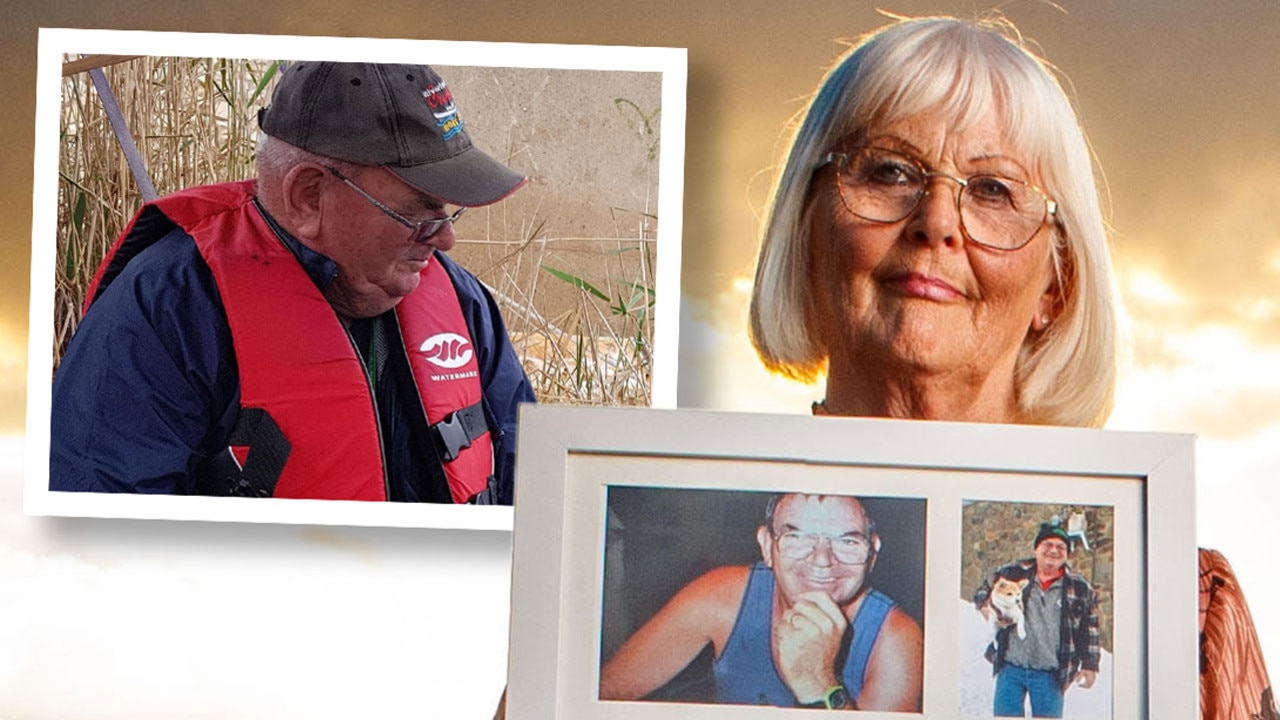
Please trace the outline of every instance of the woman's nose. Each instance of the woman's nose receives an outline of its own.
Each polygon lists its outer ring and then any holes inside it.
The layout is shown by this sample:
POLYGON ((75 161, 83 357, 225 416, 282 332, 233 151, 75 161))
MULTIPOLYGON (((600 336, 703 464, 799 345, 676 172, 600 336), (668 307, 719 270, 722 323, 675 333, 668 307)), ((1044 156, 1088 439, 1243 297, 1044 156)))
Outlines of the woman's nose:
POLYGON ((950 246, 960 243, 963 239, 963 232, 959 208, 959 194, 963 188, 962 181, 944 173, 930 173, 922 196, 909 219, 907 230, 911 238, 929 243, 950 246))

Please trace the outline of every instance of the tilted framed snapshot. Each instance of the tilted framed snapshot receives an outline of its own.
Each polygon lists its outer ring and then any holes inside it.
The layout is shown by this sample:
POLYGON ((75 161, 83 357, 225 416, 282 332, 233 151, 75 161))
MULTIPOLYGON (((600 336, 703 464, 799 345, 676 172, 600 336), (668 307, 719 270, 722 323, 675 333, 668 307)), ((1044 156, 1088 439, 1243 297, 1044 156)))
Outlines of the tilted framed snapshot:
MULTIPOLYGON (((521 420, 514 546, 508 716, 512 720, 627 720, 813 717, 805 710, 716 700, 717 643, 710 643, 679 676, 638 700, 615 700, 615 652, 654 617, 680 602, 685 589, 706 586, 707 579, 759 560, 771 542, 765 518, 780 497, 857 500, 875 535, 877 555, 861 585, 882 591, 921 631, 920 684, 918 707, 904 712, 863 710, 863 717, 991 717, 992 668, 982 657, 981 617, 973 602, 977 584, 1000 565, 1031 557, 1041 523, 1054 522, 1069 536, 1070 566, 1096 587, 1101 666, 1091 688, 1067 687, 1063 717, 1192 720, 1197 714, 1197 597, 1192 436, 1079 429, 659 410, 539 406, 524 408, 521 420)), ((835 554, 836 535, 810 532, 809 552, 835 554)), ((742 634, 748 588, 732 633, 742 634)))
MULTIPOLYGON (((458 220, 449 257, 474 274, 477 298, 499 319, 490 339, 510 345, 510 377, 522 368, 538 401, 675 406, 686 61, 685 49, 374 38, 247 35, 43 28, 39 40, 33 213, 27 457, 24 505, 27 514, 339 525, 511 530, 510 507, 418 502, 365 502, 356 494, 314 490, 319 484, 344 482, 350 470, 308 473, 301 493, 275 492, 274 485, 251 498, 195 486, 195 478, 226 474, 203 468, 209 458, 235 458, 233 450, 180 439, 192 425, 197 436, 218 437, 200 423, 240 407, 197 382, 207 369, 175 352, 172 367, 183 382, 164 386, 202 411, 189 413, 165 401, 127 399, 130 389, 146 396, 159 385, 140 358, 169 357, 131 342, 84 343, 86 363, 128 369, 102 392, 68 391, 83 407, 128 409, 138 422, 103 422, 105 428, 156 427, 137 443, 80 441, 76 430, 96 427, 92 416, 54 401, 49 379, 63 373, 63 358, 101 258, 151 190, 156 194, 256 177, 259 110, 270 103, 283 66, 323 60, 432 65, 448 80, 448 95, 421 96, 437 122, 531 179, 523 190, 502 203, 476 207, 458 220), (105 107, 118 104, 129 121, 114 131, 105 107), (50 470, 53 456, 74 458, 71 469, 50 470), (168 453, 183 453, 191 445, 190 461, 167 465, 168 453), (119 102, 100 100, 109 86, 119 102), (135 140, 117 144, 116 132, 135 140)), ((451 384, 479 373, 460 364, 487 354, 465 342, 455 358, 438 359, 436 344, 455 335, 425 332, 403 345, 417 357, 433 353, 424 382, 451 384)), ((375 465, 384 441, 370 415, 365 423, 329 409, 330 397, 319 394, 314 411, 281 428, 297 469, 301 437, 328 417, 379 435, 364 467, 375 465)), ((314 345, 313 325, 301 322, 287 341, 272 314, 271 343, 289 349, 314 345)), ((156 305, 177 308, 175 282, 157 283, 156 305)), ((514 424, 514 411, 485 409, 491 425, 514 424)), ((181 307, 179 327, 214 329, 181 307)), ((388 436, 384 447, 411 445, 435 456, 421 439, 394 443, 388 436)), ((516 403, 485 396, 486 407, 514 408, 516 403)), ((461 445, 456 432, 440 445, 461 445)), ((352 354, 345 361, 361 379, 352 354)))

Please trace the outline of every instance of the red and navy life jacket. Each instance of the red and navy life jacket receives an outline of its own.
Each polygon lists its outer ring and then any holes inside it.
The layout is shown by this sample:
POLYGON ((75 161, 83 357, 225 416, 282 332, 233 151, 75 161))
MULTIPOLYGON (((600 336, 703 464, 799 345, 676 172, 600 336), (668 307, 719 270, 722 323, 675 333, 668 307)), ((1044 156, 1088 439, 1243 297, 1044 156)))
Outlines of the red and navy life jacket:
MULTIPOLYGON (((190 188, 144 206, 106 256, 89 289, 85 309, 132 258, 177 225, 193 237, 216 282, 231 331, 241 387, 240 416, 229 443, 232 458, 245 475, 233 481, 230 494, 319 499, 387 500, 387 483, 377 411, 366 370, 345 327, 310 276, 275 233, 253 203, 253 181, 190 188)), ((452 282, 438 261, 424 268, 419 286, 393 310, 417 391, 455 502, 466 502, 486 490, 493 470, 493 446, 482 405, 480 378, 472 340, 452 282)))

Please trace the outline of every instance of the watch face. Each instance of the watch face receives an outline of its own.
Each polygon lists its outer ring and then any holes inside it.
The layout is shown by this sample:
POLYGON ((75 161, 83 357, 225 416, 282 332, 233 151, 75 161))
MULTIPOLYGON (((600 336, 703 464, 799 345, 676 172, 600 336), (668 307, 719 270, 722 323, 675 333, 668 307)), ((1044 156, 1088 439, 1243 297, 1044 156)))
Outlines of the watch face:
POLYGON ((846 689, 842 687, 838 687, 831 691, 827 697, 826 702, 828 708, 833 709, 844 709, 850 707, 851 703, 851 699, 846 689))

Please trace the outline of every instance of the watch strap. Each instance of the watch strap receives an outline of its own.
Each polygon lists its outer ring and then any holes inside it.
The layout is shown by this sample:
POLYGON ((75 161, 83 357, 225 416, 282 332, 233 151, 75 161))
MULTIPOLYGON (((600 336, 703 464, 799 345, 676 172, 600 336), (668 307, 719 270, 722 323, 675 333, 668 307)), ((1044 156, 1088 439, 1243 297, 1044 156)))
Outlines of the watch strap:
POLYGON ((829 689, 821 699, 815 702, 802 704, 801 706, 806 708, 827 709, 856 709, 856 704, 850 696, 846 688, 842 685, 836 685, 829 689))

